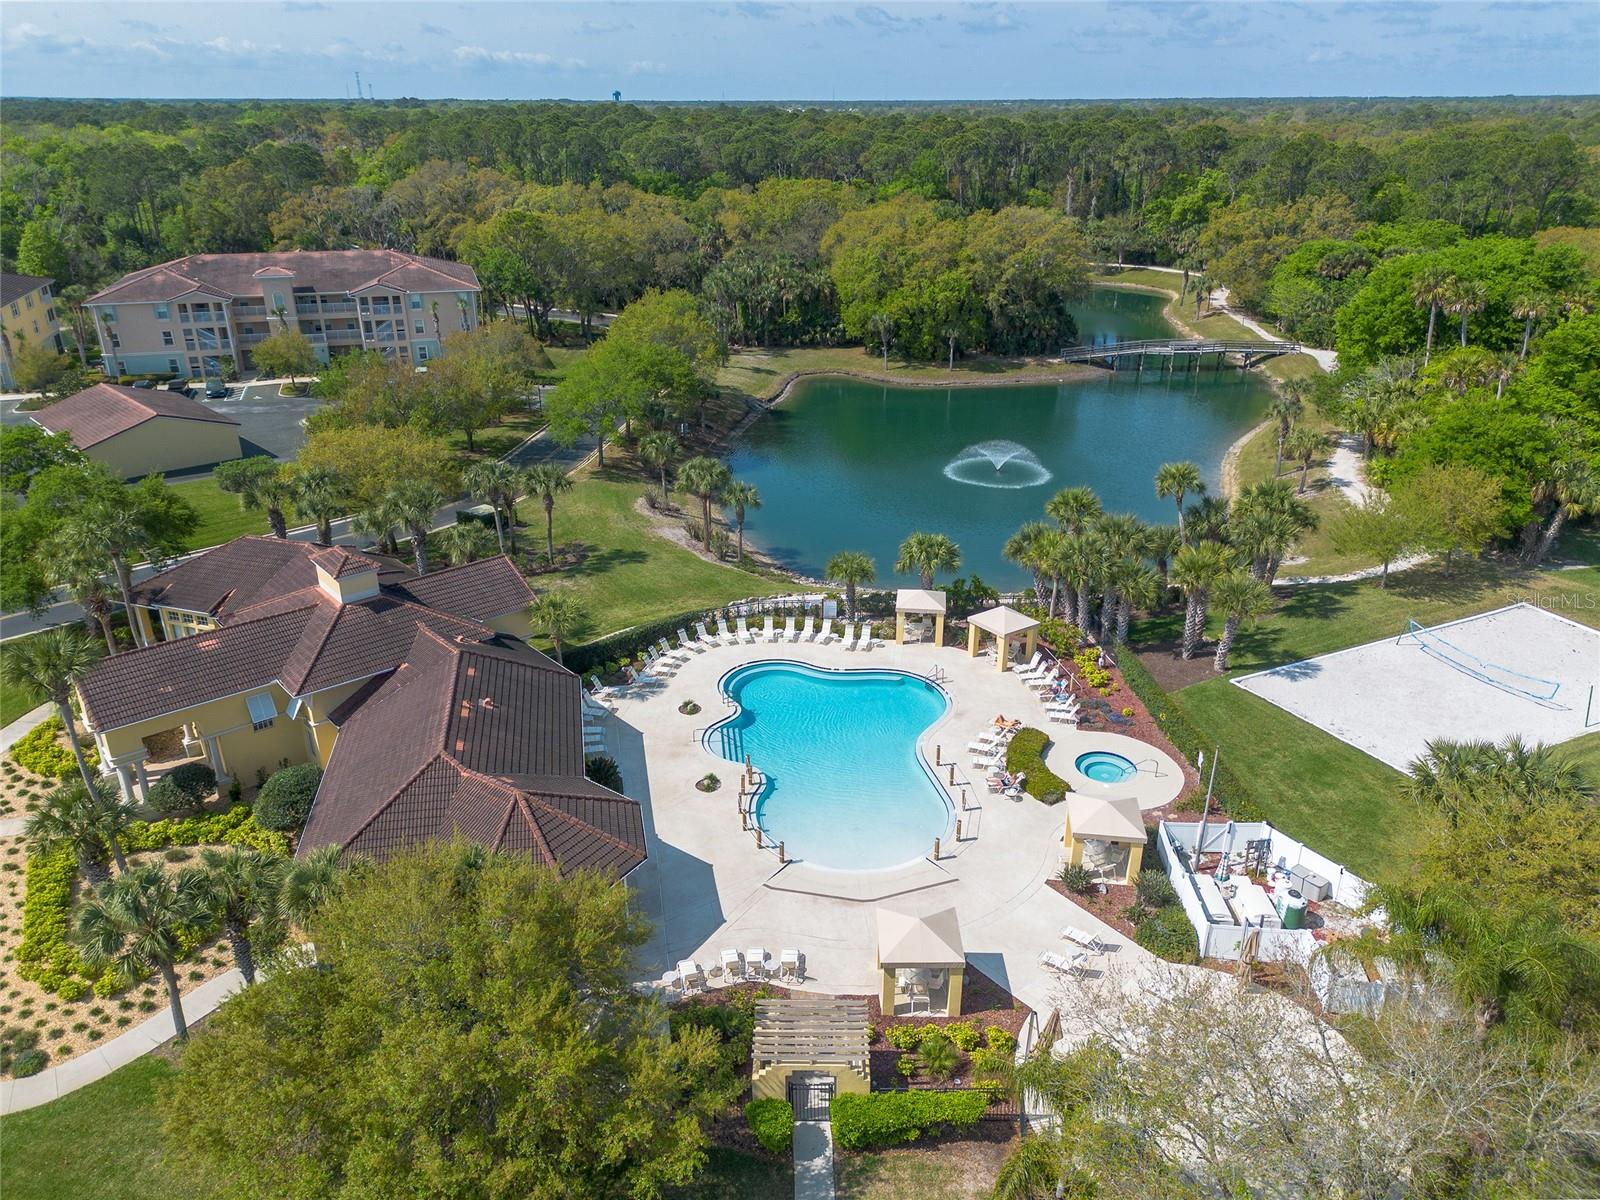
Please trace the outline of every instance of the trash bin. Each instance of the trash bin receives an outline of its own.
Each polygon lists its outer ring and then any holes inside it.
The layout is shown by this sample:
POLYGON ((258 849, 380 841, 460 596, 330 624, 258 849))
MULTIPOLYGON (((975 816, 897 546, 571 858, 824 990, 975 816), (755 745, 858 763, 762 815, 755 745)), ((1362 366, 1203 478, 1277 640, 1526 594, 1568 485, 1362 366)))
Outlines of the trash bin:
POLYGON ((1289 890, 1280 903, 1280 912, 1284 929, 1291 930, 1303 928, 1308 901, 1303 894, 1295 890, 1289 890))

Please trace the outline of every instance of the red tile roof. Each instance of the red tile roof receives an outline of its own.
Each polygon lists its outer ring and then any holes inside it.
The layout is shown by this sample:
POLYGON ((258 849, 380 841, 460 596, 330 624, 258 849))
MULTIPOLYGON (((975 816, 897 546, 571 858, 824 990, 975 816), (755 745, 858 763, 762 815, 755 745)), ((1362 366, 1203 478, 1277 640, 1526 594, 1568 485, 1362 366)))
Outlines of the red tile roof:
POLYGON ((338 579, 365 572, 380 570, 383 565, 378 559, 337 545, 319 547, 309 555, 311 562, 333 578, 338 579))
POLYGON ((137 389, 101 383, 55 402, 31 414, 33 420, 51 433, 68 433, 79 449, 85 449, 158 417, 206 422, 238 426, 238 422, 176 392, 151 389, 137 389))
POLYGON ((367 250, 313 251, 192 255, 128 274, 88 299, 89 304, 141 303, 171 301, 196 292, 218 298, 256 298, 263 295, 262 278, 289 278, 320 293, 350 294, 378 286, 401 292, 479 291, 476 272, 466 264, 386 249, 367 250))
POLYGON ((646 857, 639 804, 585 778, 579 679, 534 650, 508 641, 465 642, 422 629, 404 661, 391 675, 364 688, 338 710, 341 732, 300 843, 301 853, 326 843, 380 857, 406 845, 463 835, 494 849, 525 852, 564 871, 588 868, 623 875, 646 857))

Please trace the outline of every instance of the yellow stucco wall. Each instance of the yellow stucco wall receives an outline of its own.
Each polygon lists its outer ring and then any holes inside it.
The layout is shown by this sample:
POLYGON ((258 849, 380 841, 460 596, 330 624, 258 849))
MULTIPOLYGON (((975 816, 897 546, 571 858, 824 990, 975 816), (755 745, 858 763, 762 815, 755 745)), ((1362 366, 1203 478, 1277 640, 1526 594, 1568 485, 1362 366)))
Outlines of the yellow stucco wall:
POLYGON ((752 1082, 752 1099, 787 1099, 787 1086, 790 1076, 797 1072, 826 1074, 834 1077, 837 1093, 867 1094, 870 1090, 870 1082, 848 1067, 838 1064, 818 1064, 802 1062, 787 1062, 767 1067, 754 1075, 752 1082))
POLYGON ((136 479, 152 472, 164 472, 236 459, 242 456, 237 426, 216 422, 165 417, 156 417, 86 449, 87 457, 103 463, 122 479, 136 479))

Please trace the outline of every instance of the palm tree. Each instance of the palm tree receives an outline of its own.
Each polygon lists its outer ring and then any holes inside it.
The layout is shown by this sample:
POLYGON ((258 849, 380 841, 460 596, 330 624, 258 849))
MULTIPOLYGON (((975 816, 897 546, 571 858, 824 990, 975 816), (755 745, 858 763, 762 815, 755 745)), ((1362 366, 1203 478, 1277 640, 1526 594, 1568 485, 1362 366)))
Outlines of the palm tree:
MULTIPOLYGON (((1007 539, 1002 548, 1002 556, 1007 560, 1029 571, 1033 578, 1035 597, 1044 602, 1044 582, 1049 573, 1046 568, 1045 535, 1061 532, 1039 521, 1028 521, 1007 539)), ((1054 616, 1055 596, 1052 591, 1048 612, 1054 616)))
POLYGON ((644 434, 639 440, 636 452, 642 461, 659 472, 660 493, 663 506, 668 503, 667 471, 681 453, 681 446, 674 435, 662 429, 644 434))
POLYGON ((380 552, 392 555, 399 552, 394 528, 402 522, 391 496, 385 495, 379 501, 355 514, 352 521, 352 528, 358 534, 372 537, 380 552))
POLYGON ((1524 329, 1517 358, 1520 362, 1526 358, 1532 332, 1535 324, 1547 316, 1553 306, 1553 299, 1548 293, 1540 292, 1521 293, 1513 299, 1511 307, 1513 317, 1524 321, 1524 329))
POLYGON ((357 857, 351 860, 348 869, 341 861, 341 848, 334 843, 304 853, 286 865, 277 894, 278 920, 283 923, 301 925, 319 908, 342 888, 351 871, 367 860, 357 857))
POLYGON ((1459 337, 1461 347, 1467 347, 1468 321, 1470 316, 1485 309, 1487 301, 1487 288, 1481 281, 1456 279, 1451 285, 1445 305, 1446 310, 1460 318, 1459 337))
POLYGON ((947 535, 914 532, 901 544, 894 569, 897 574, 918 573, 922 589, 932 589, 936 572, 943 571, 954 573, 960 569, 961 557, 959 548, 947 535))
POLYGON ((679 485, 698 498, 702 505, 702 542, 709 551, 712 528, 711 509, 713 501, 718 500, 732 481, 731 473, 725 463, 715 458, 707 456, 696 456, 683 464, 679 471, 679 485))
POLYGON ((1205 489, 1203 474, 1197 464, 1187 461, 1166 463, 1157 470, 1154 481, 1158 498, 1173 497, 1177 510, 1179 539, 1187 542, 1184 506, 1184 496, 1194 493, 1203 493, 1205 489))
POLYGON ((488 556, 495 548, 494 538, 486 528, 474 521, 459 521, 455 524, 447 527, 438 534, 440 547, 451 566, 460 566, 488 556))
POLYGON ((345 498, 341 481, 337 471, 329 467, 309 467, 299 471, 292 477, 293 507, 298 518, 308 518, 316 524, 318 542, 325 544, 333 544, 332 522, 344 512, 345 498))
POLYGON ((1060 490, 1045 503, 1045 513, 1059 524, 1066 531, 1076 533, 1082 531, 1090 521, 1101 514, 1103 510, 1101 501, 1093 490, 1084 485, 1060 490))
POLYGON ((1227 539, 1252 565, 1252 576, 1270 585, 1285 553, 1304 534, 1317 527, 1317 515, 1308 503, 1299 499, 1286 482, 1279 480, 1267 480, 1244 489, 1234 504, 1227 524, 1227 539))
POLYGON ((202 850, 200 867, 192 872, 204 903, 221 926, 223 937, 228 941, 235 963, 247 986, 255 983, 258 952, 282 938, 279 895, 286 866, 284 860, 250 848, 233 846, 226 849, 209 847, 202 850))
POLYGON ((1065 545, 1061 547, 1060 559, 1063 577, 1073 589, 1075 596, 1074 623, 1085 638, 1089 634, 1091 596, 1102 557, 1098 541, 1094 534, 1088 531, 1067 535, 1065 545))
POLYGON ((1326 435, 1305 427, 1293 431, 1286 447, 1291 459, 1300 463, 1300 479, 1296 494, 1304 494, 1308 485, 1308 475, 1310 467, 1328 451, 1329 441, 1326 435))
POLYGON ((103 856, 108 849, 120 872, 126 872, 127 865, 120 838, 132 818, 128 810, 100 780, 91 788, 75 780, 57 787, 45 797, 40 807, 28 817, 23 831, 31 853, 45 855, 65 846, 71 849, 84 876, 97 885, 110 878, 103 865, 103 856))
POLYGON ((136 646, 146 645, 139 623, 135 619, 133 602, 130 555, 138 551, 151 551, 153 547, 146 526, 131 509, 99 502, 70 522, 74 530, 70 536, 74 543, 85 548, 94 548, 111 563, 136 646))
POLYGON ((1278 422, 1276 455, 1274 477, 1281 475, 1285 444, 1293 425, 1303 413, 1307 385, 1303 379, 1286 380, 1280 384, 1268 409, 1268 415, 1278 422))
POLYGON ((112 620, 114 602, 111 590, 104 578, 110 565, 94 544, 82 538, 81 530, 69 521, 49 540, 43 557, 50 583, 54 586, 65 588, 84 611, 87 620, 92 621, 104 638, 108 655, 118 652, 112 620))
POLYGON ((573 483, 566 471, 558 463, 547 462, 534 465, 524 472, 523 479, 527 494, 537 498, 542 506, 546 517, 547 531, 547 559, 553 566, 554 560, 553 529, 553 515, 557 496, 572 489, 573 483))
POLYGON ((1163 581, 1163 586, 1170 587, 1169 568, 1171 559, 1181 547, 1182 541, 1177 526, 1159 525, 1146 526, 1143 553, 1154 561, 1163 581))
POLYGON ((833 556, 827 563, 825 573, 827 579, 843 586, 845 594, 845 616, 847 621, 854 621, 856 617, 856 607, 857 589, 860 585, 872 583, 875 579, 875 564, 869 555, 856 551, 843 551, 833 556))
POLYGON ((1229 667, 1229 655, 1241 625, 1252 622, 1272 609, 1273 599, 1270 587, 1264 582, 1243 571, 1236 570, 1218 579, 1212 589, 1211 603, 1225 616, 1224 627, 1215 652, 1214 667, 1217 673, 1225 673, 1229 667))
POLYGON ((1553 547, 1567 520, 1600 510, 1600 484, 1587 462, 1583 458, 1573 457, 1558 462, 1551 480, 1551 490, 1556 503, 1551 519, 1539 539, 1533 559, 1534 564, 1542 563, 1553 547))
POLYGON ((1159 601, 1164 584, 1163 575, 1153 568, 1135 559, 1129 559, 1119 564, 1115 587, 1119 598, 1113 642, 1118 645, 1126 642, 1132 613, 1136 609, 1148 612, 1159 601))
POLYGON ((1204 634, 1210 590, 1216 581, 1234 566, 1232 557, 1227 548, 1216 542, 1206 541, 1183 547, 1174 559, 1172 574, 1173 580, 1186 596, 1186 608, 1182 639, 1181 658, 1188 660, 1194 657, 1204 634))
POLYGON ((155 969, 165 981, 177 1039, 186 1042, 188 1033, 175 966, 185 957, 188 930, 206 922, 210 912, 196 872, 186 871, 173 878, 159 864, 148 864, 123 874, 81 903, 74 932, 83 960, 92 968, 112 967, 126 979, 138 979, 155 969))
POLYGON ((550 639, 554 647, 558 663, 563 661, 563 641, 580 627, 583 617, 582 611, 576 599, 567 593, 547 591, 536 597, 530 606, 529 613, 534 632, 550 639))
POLYGON ((1098 574, 1102 592, 1099 628, 1102 641, 1107 640, 1114 625, 1117 600, 1115 582, 1122 562, 1139 553, 1143 546, 1144 524, 1132 514, 1104 514, 1095 523, 1095 530, 1100 540, 1101 565, 1098 574))
POLYGON ((1417 307, 1426 307, 1429 314, 1425 347, 1424 366, 1430 360, 1434 341, 1437 314, 1440 308, 1448 299, 1455 281, 1453 276, 1441 268, 1424 268, 1414 279, 1412 285, 1412 298, 1417 307))
POLYGON ((874 337, 880 344, 882 353, 883 369, 887 370, 887 361, 889 349, 894 339, 895 322, 892 316, 886 313, 875 313, 868 319, 868 326, 874 337))
POLYGON ((295 501, 295 488, 283 469, 276 463, 257 457, 226 463, 218 467, 215 478, 222 491, 239 496, 240 506, 246 510, 265 510, 273 536, 287 538, 287 523, 284 510, 295 501))
POLYGON ((426 540, 437 513, 447 503, 446 498, 436 486, 424 480, 407 480, 389 491, 386 498, 391 505, 396 521, 406 529, 409 534, 418 575, 426 575, 429 568, 426 540))
POLYGON ((14 642, 5 655, 0 657, 0 670, 9 684, 31 694, 42 695, 55 705, 78 765, 85 787, 94 790, 95 779, 89 768, 74 724, 71 702, 75 685, 87 675, 99 656, 92 639, 73 626, 60 626, 14 642))
POLYGON ((761 499, 758 491, 754 485, 747 482, 735 480, 730 482, 724 490, 723 497, 724 502, 733 508, 737 532, 737 561, 743 563, 743 536, 747 509, 760 509, 761 499))
POLYGON ((496 537, 501 553, 506 553, 508 548, 514 550, 514 506, 522 480, 522 474, 509 463, 498 459, 479 459, 463 473, 463 484, 469 494, 479 497, 490 504, 494 514, 496 537))

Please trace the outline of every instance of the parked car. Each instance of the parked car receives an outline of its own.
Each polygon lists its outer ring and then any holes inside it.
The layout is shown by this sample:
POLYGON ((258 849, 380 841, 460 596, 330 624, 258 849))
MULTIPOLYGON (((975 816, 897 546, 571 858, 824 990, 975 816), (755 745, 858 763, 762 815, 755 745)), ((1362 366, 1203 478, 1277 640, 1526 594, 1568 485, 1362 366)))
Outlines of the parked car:
POLYGON ((192 382, 186 379, 177 379, 169 382, 166 386, 166 390, 180 394, 188 398, 193 398, 196 390, 192 382))
POLYGON ((227 385, 221 379, 208 379, 205 384, 205 396, 209 399, 226 399, 229 393, 227 385))
POLYGON ((154 385, 153 381, 146 379, 140 379, 133 382, 131 386, 135 389, 146 390, 153 389, 154 385))

